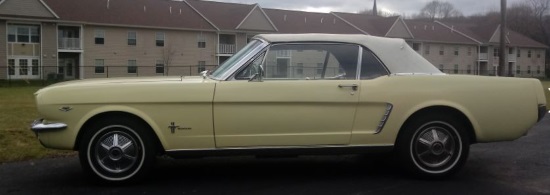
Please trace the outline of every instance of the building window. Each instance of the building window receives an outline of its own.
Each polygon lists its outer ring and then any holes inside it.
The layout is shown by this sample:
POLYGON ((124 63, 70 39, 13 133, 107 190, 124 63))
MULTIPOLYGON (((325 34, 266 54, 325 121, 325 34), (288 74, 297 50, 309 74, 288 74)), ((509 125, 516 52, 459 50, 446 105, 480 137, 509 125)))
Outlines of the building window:
POLYGON ((322 75, 324 65, 322 64, 324 63, 317 63, 317 71, 316 71, 318 75, 322 75))
POLYGON ((162 32, 157 32, 156 35, 156 46, 163 47, 164 47, 165 39, 165 34, 162 32))
POLYGON ((40 41, 40 36, 39 27, 37 26, 25 26, 13 25, 9 25, 8 28, 8 42, 29 43, 39 43, 40 41))
POLYGON ((471 56, 472 54, 472 47, 468 47, 467 52, 468 56, 471 56))
POLYGON ((454 55, 457 56, 459 55, 459 47, 455 47, 454 50, 454 55))
POLYGON ((418 43, 413 43, 412 45, 414 50, 418 52, 419 50, 420 52, 420 45, 422 44, 418 43))
POLYGON ((303 63, 297 63, 296 70, 296 74, 299 75, 303 75, 303 67, 304 67, 303 63))
POLYGON ((134 45, 134 47, 137 43, 137 36, 136 32, 128 32, 128 45, 134 45))
POLYGON ((527 73, 530 74, 531 72, 531 66, 527 66, 527 73))
POLYGON ((156 73, 160 74, 164 74, 164 64, 163 60, 157 60, 156 63, 155 67, 156 73))
POLYGON ((137 73, 137 61, 135 60, 128 60, 127 74, 128 73, 137 73))
POLYGON ((519 49, 517 49, 517 58, 520 58, 521 56, 521 50, 519 49))
POLYGON ((32 75, 39 75, 39 60, 37 59, 32 59, 32 66, 31 71, 32 75))
POLYGON ((198 73, 200 73, 206 70, 206 62, 204 61, 198 61, 198 73))
POLYGON ((430 45, 425 45, 424 49, 424 53, 425 55, 429 55, 430 53, 430 45))
POLYGON ((198 48, 206 48, 206 38, 202 33, 198 35, 197 38, 198 48))
POLYGON ((467 74, 471 74, 471 65, 467 65, 467 74))
POLYGON ((104 59, 96 59, 95 62, 95 73, 100 74, 105 73, 104 59))
POLYGON ((495 57, 499 57, 499 48, 494 48, 493 52, 493 56, 495 57))
POLYGON ((541 58, 541 52, 539 52, 541 51, 537 52, 537 58, 541 58))
POLYGON ((15 59, 8 59, 8 75, 15 75, 15 59))
POLYGON ((444 46, 441 46, 440 49, 439 53, 440 55, 444 55, 444 46))
POLYGON ((528 52, 527 57, 530 58, 531 58, 532 51, 530 50, 528 50, 528 52))
POLYGON ((95 44, 104 44, 105 31, 103 30, 95 30, 95 44))
POLYGON ((516 74, 520 74, 521 70, 519 64, 516 68, 516 74))
POLYGON ((454 67, 454 74, 458 74, 458 66, 459 68, 458 64, 455 64, 454 67))
POLYGON ((445 65, 441 64, 439 66, 440 71, 444 72, 444 66, 445 65))
POLYGON ((19 75, 28 75, 28 59, 19 59, 19 75))
POLYGON ((537 66, 537 74, 540 74, 541 72, 541 66, 537 66))

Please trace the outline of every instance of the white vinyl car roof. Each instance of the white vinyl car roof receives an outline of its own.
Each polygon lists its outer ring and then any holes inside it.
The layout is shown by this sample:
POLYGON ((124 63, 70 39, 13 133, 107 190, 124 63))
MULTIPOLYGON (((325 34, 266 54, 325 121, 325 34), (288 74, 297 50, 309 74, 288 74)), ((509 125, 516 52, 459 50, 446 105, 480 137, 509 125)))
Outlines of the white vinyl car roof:
POLYGON ((357 34, 353 35, 331 34, 261 34, 254 37, 260 39, 273 43, 296 42, 333 42, 348 43, 362 45, 375 53, 386 66, 392 74, 406 74, 410 73, 427 74, 442 74, 442 72, 411 48, 403 39, 378 37, 374 36, 357 34))

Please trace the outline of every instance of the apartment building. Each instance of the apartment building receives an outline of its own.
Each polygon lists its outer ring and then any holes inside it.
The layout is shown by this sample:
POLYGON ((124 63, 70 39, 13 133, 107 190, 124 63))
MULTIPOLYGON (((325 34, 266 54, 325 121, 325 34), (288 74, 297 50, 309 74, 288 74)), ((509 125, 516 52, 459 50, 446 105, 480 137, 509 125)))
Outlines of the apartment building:
MULTIPOLYGON (((499 24, 459 24, 405 20, 400 17, 383 17, 349 13, 317 13, 263 8, 256 4, 245 4, 190 0, 0 0, 0 36, 7 37, 0 40, 0 79, 45 79, 54 78, 73 79, 167 75, 195 75, 206 69, 212 69, 226 60, 244 46, 254 35, 264 33, 313 33, 364 34, 405 39, 417 51, 436 66, 445 72, 453 74, 471 74, 494 75, 498 57, 499 24)), ((546 46, 510 30, 507 38, 509 49, 507 74, 512 76, 541 77, 545 74, 545 52, 546 46)), ((292 70, 283 66, 300 67, 299 55, 290 56, 281 51, 276 70, 287 70, 289 74, 300 73, 304 70, 292 70)))

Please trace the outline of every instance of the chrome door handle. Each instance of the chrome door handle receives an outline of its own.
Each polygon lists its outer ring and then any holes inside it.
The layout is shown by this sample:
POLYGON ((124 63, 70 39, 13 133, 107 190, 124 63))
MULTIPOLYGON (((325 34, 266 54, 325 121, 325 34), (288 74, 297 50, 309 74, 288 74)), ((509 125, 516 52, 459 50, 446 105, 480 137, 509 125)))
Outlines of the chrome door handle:
POLYGON ((358 85, 356 84, 339 84, 338 87, 341 88, 348 87, 353 89, 351 90, 357 91, 358 87, 358 85))

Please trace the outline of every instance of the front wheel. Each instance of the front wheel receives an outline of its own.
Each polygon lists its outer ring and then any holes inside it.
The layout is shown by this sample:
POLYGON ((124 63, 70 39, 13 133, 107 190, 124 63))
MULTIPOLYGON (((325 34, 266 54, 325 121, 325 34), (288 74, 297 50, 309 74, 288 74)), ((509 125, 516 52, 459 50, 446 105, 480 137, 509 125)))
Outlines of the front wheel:
POLYGON ((469 150, 469 138, 466 133, 464 125, 453 118, 449 116, 439 115, 434 115, 430 116, 423 116, 415 119, 405 127, 404 131, 399 137, 397 141, 397 153, 403 166, 410 172, 421 177, 431 179, 442 178, 450 176, 456 173, 464 164, 468 158, 469 150))
POLYGON ((126 119, 118 120, 103 120, 94 124, 84 135, 79 148, 79 155, 81 164, 85 172, 102 181, 113 183, 124 183, 139 180, 146 174, 153 164, 155 157, 155 148, 147 129, 133 121, 126 119))

